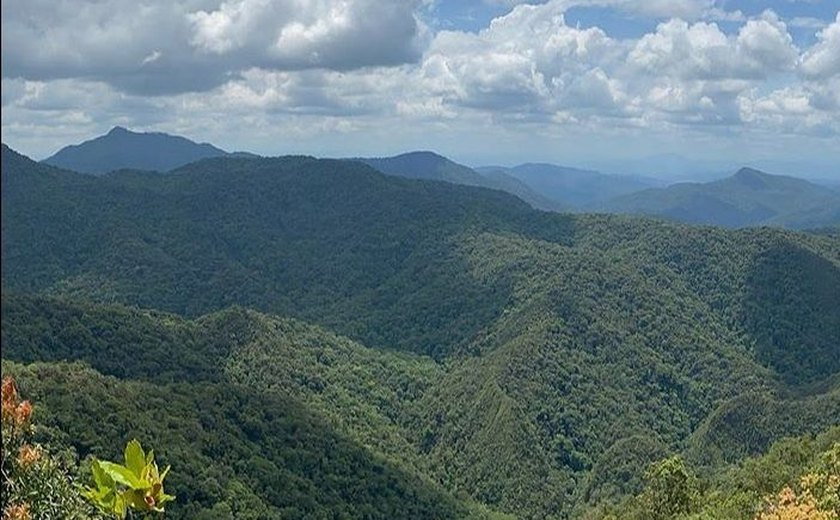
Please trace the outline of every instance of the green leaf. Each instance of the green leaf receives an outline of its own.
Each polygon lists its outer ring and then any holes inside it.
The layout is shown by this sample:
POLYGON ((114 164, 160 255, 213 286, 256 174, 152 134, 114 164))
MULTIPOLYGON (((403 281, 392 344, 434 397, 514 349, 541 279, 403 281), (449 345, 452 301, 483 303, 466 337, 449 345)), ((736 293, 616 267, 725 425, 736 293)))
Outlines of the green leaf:
POLYGON ((132 489, 148 489, 152 486, 150 483, 137 477, 133 471, 124 466, 107 461, 100 462, 100 464, 105 473, 111 477, 115 482, 126 486, 132 489))
POLYGON ((139 442, 135 439, 134 439, 127 443, 124 453, 125 459, 125 466, 134 473, 136 477, 141 478, 142 471, 146 463, 146 456, 139 442))
POLYGON ((114 481, 102 468, 99 460, 94 460, 91 466, 94 482, 99 489, 113 489, 115 484, 114 481))
POLYGON ((164 470, 160 476, 160 482, 163 482, 164 480, 171 468, 171 465, 167 465, 167 466, 164 470))
POLYGON ((168 495, 164 493, 160 493, 158 497, 157 502, 158 506, 161 506, 166 503, 172 501, 174 501, 176 497, 173 495, 168 495))
POLYGON ((127 505, 122 496, 116 494, 113 509, 113 511, 121 520, 125 518, 127 513, 127 505))

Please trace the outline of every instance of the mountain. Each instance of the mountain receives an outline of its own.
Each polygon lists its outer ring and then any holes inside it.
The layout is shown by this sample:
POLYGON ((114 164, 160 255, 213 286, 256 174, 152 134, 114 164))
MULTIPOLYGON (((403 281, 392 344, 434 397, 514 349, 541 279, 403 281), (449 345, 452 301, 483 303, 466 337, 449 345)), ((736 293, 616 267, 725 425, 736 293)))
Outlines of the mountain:
POLYGON ((429 151, 418 151, 385 158, 360 158, 355 160, 362 162, 385 174, 409 178, 440 181, 471 186, 483 187, 508 192, 520 198, 535 208, 550 211, 562 211, 567 207, 558 202, 537 193, 527 185, 514 177, 501 172, 496 172, 492 175, 483 175, 468 167, 454 162, 447 158, 429 151))
POLYGON ((82 143, 65 147, 42 162, 46 164, 74 171, 98 175, 121 169, 138 169, 164 172, 201 159, 231 155, 252 156, 251 154, 239 152, 231 154, 208 143, 196 143, 183 137, 160 133, 139 133, 117 126, 104 135, 82 143))
POLYGON ((733 169, 733 164, 728 161, 704 158, 705 159, 690 158, 672 153, 664 153, 639 158, 617 159, 607 159, 591 162, 591 167, 600 171, 632 176, 641 176, 656 179, 665 184, 670 184, 678 182, 706 182, 720 179, 729 175, 733 169))
POLYGON ((682 183, 659 189, 651 189, 613 199, 598 208, 610 212, 646 214, 690 223, 716 225, 735 228, 740 227, 768 225, 802 229, 836 225, 840 223, 840 194, 828 189, 797 178, 773 175, 749 168, 744 168, 728 178, 706 183, 682 183))
POLYGON ((519 180, 536 193, 568 208, 582 210, 614 197, 648 188, 654 185, 654 181, 642 178, 618 175, 608 175, 596 171, 575 169, 551 164, 530 163, 508 168, 494 166, 477 168, 486 175, 496 175, 503 174, 519 180))
POLYGON ((648 464, 677 453, 700 471, 716 474, 766 451, 783 437, 818 434, 836 424, 840 406, 840 236, 835 232, 803 233, 771 228, 731 230, 617 215, 573 215, 536 211, 514 196, 496 190, 386 175, 358 162, 296 157, 258 159, 216 158, 195 162, 165 175, 136 171, 93 177, 38 164, 4 147, 2 169, 2 348, 5 374, 11 369, 44 405, 45 428, 84 455, 124 445, 125 435, 149 436, 164 463, 173 464, 172 491, 180 497, 172 518, 233 518, 214 511, 252 503, 268 517, 485 518, 504 513, 519 518, 560 518, 640 491, 648 464))

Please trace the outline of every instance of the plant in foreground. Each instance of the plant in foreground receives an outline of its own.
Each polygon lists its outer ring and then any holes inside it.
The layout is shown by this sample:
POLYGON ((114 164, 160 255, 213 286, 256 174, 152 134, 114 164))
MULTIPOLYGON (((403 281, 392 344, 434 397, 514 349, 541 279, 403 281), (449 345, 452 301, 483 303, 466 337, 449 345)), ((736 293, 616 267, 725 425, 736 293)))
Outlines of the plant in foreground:
POLYGON ((164 505, 176 498, 166 494, 163 489, 163 482, 170 469, 169 465, 160 473, 152 449, 146 454, 138 441, 134 439, 127 444, 124 452, 125 464, 123 465, 108 461, 94 460, 91 467, 95 486, 87 488, 83 495, 105 514, 122 519, 131 511, 142 513, 159 513, 164 511, 164 505))

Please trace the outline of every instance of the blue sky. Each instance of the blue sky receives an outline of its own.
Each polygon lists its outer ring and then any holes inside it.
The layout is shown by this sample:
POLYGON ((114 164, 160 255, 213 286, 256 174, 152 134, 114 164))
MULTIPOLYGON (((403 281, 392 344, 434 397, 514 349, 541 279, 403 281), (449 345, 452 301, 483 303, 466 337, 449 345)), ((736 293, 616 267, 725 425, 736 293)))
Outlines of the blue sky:
POLYGON ((387 155, 415 149, 431 149, 472 165, 540 161, 577 165, 633 160, 666 153, 723 165, 784 163, 831 174, 840 161, 840 5, 836 0, 552 0, 536 3, 507 0, 318 0, 147 0, 33 0, 2 3, 2 141, 38 159, 64 146, 105 132, 114 125, 179 134, 230 149, 243 149, 265 154, 305 153, 320 156, 387 155))

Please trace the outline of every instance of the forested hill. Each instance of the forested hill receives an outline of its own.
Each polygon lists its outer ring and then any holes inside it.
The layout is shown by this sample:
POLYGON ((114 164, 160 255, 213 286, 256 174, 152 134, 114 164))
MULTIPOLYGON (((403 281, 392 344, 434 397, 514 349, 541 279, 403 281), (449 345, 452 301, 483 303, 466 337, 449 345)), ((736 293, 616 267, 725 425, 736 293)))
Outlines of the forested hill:
POLYGON ((146 133, 134 132, 121 127, 115 127, 106 134, 76 145, 66 146, 42 162, 46 164, 84 173, 99 174, 126 168, 164 172, 204 158, 227 156, 231 154, 208 143, 196 143, 183 137, 157 132, 146 133))
POLYGON ((840 226, 840 194, 828 188, 814 184, 802 179, 769 174, 749 168, 743 168, 730 177, 706 183, 682 183, 663 188, 645 190, 615 198, 598 206, 600 211, 654 215, 690 223, 737 227, 767 225, 799 229, 840 226))
MULTIPOLYGON (((617 216, 574 216, 536 211, 514 196, 493 190, 384 175, 363 164, 301 157, 254 159, 215 158, 194 163, 166 175, 127 171, 95 178, 40 165, 3 148, 2 175, 3 356, 19 363, 48 362, 12 368, 47 401, 52 424, 83 434, 89 426, 63 401, 80 369, 59 360, 79 360, 92 366, 80 378, 123 395, 152 393, 157 404, 171 391, 190 426, 164 422, 158 435, 179 446, 167 464, 201 449, 187 440, 204 425, 215 424, 212 451, 237 483, 202 494, 198 470, 184 462, 189 501, 202 510, 240 495, 242 482, 266 495, 263 506, 280 510, 325 488, 333 506, 312 498, 310 510, 350 511, 341 481, 361 486, 338 460, 364 460, 364 474, 392 475, 394 484, 360 490, 376 519, 395 509, 377 509, 375 496, 398 488, 383 505, 414 494, 425 497, 419 517, 454 517, 501 512, 524 518, 560 518, 638 491, 646 464, 678 452, 709 473, 763 451, 784 436, 820 433, 838 421, 840 402, 836 384, 840 365, 840 237, 836 233, 806 234, 770 229, 728 230, 617 216), (307 433, 330 424, 330 439, 310 438, 298 454, 287 452, 296 423, 307 433), (295 463, 322 449, 321 441, 336 447, 314 473, 295 463), (202 396, 202 387, 227 407, 216 416, 202 396), (290 483, 293 490, 270 499, 269 490, 290 483), (234 413, 236 402, 247 403, 248 417, 234 413), (219 386, 233 384, 229 403, 219 386), (270 442, 266 456, 256 456, 262 442, 270 442), (211 410, 186 413, 198 404, 211 410)), ((120 433, 96 422, 113 411, 94 407, 88 420, 115 447, 120 433)), ((126 417, 145 404, 138 400, 115 415, 126 417)))
POLYGON ((358 163, 297 157, 258 160, 222 158, 193 163, 166 176, 125 170, 99 179, 57 170, 13 156, 3 178, 3 275, 6 286, 29 291, 46 291, 120 301, 196 316, 235 303, 320 321, 374 345, 443 353, 469 340, 484 323, 500 312, 505 296, 503 288, 478 284, 459 252, 462 234, 483 231, 523 234, 556 242, 571 238, 571 220, 560 218, 540 223, 542 217, 517 198, 497 191, 391 177, 358 163), (29 240, 34 232, 42 239, 29 240))
POLYGON ((569 208, 563 203, 541 194, 522 181, 504 172, 494 172, 483 175, 472 169, 435 153, 427 151, 417 151, 391 157, 375 158, 360 158, 355 160, 364 163, 385 174, 417 179, 433 180, 500 190, 510 193, 520 198, 535 208, 544 210, 557 211, 569 208))

